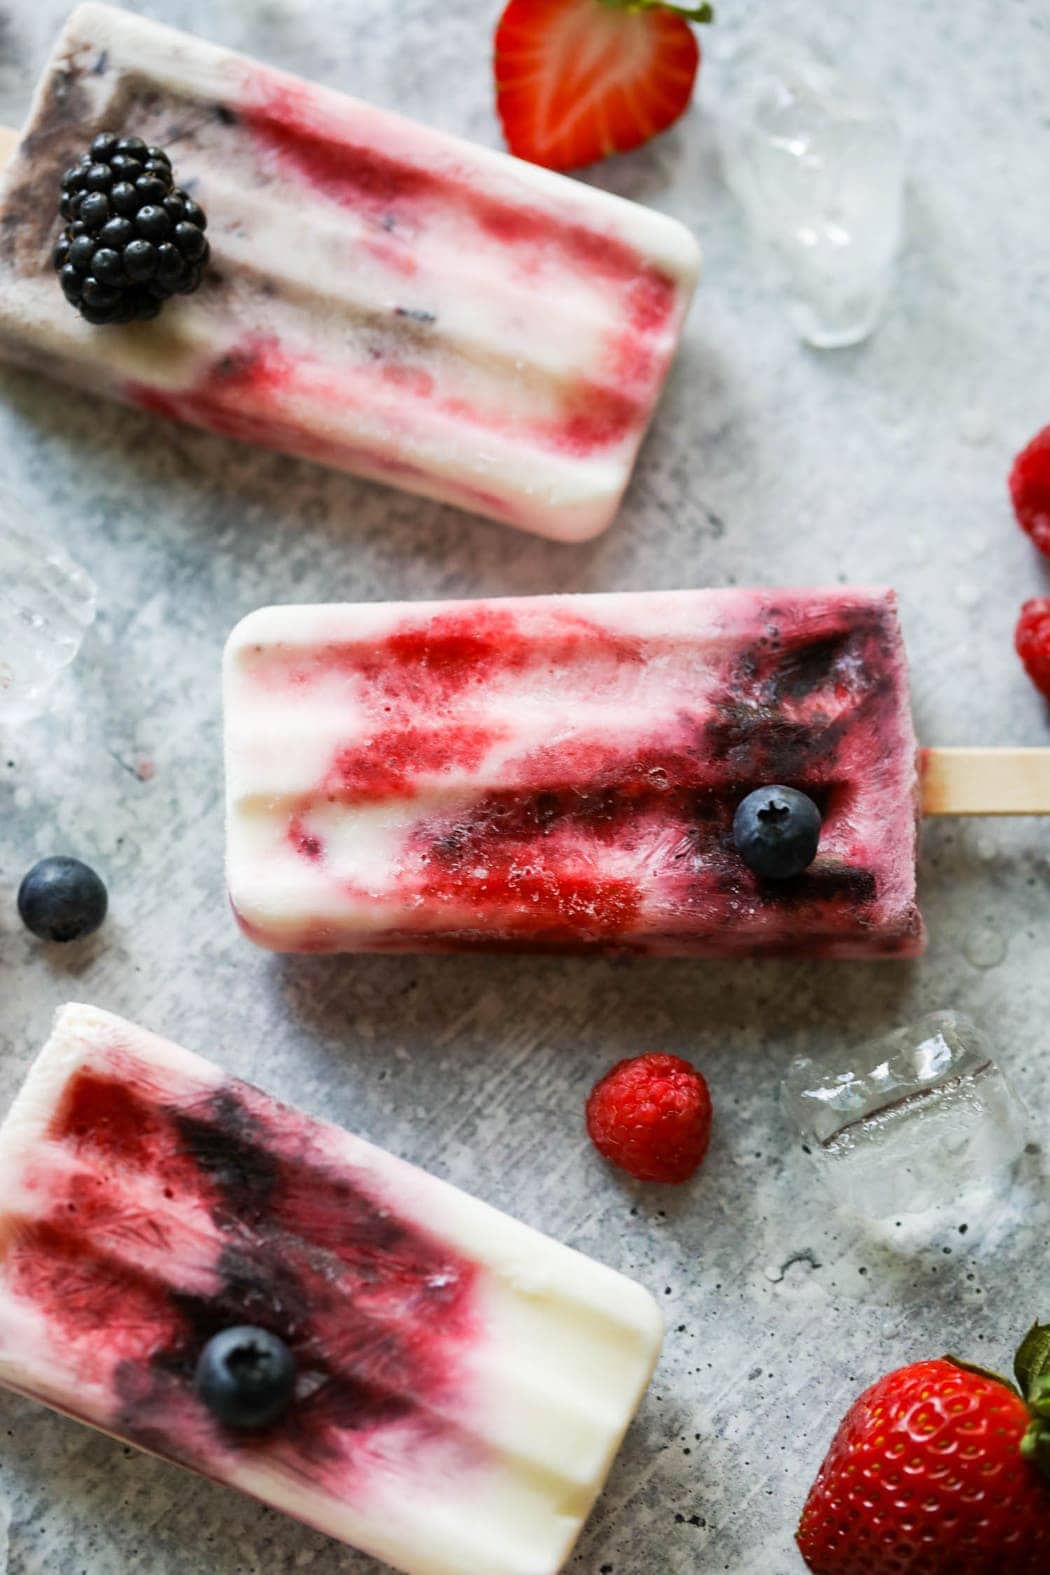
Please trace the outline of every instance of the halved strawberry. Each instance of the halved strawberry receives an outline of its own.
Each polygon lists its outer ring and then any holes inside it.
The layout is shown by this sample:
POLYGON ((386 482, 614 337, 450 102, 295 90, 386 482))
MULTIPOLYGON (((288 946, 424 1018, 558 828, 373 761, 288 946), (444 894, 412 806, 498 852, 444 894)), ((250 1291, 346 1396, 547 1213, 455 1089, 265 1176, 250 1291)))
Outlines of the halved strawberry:
POLYGON ((498 26, 495 42, 497 105, 509 147, 518 156, 554 169, 572 169, 638 146, 673 124, 689 105, 700 61, 700 48, 689 21, 709 21, 713 13, 707 4, 693 8, 662 5, 658 0, 510 0, 498 26))

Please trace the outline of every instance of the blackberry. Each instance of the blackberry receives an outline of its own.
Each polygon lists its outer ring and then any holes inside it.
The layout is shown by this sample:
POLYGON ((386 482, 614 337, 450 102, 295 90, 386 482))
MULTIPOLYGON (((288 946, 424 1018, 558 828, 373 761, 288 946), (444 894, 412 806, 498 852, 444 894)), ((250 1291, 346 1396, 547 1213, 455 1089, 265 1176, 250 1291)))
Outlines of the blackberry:
POLYGON ((156 317, 168 297, 191 293, 199 287, 209 256, 205 212, 183 189, 176 187, 169 157, 164 151, 137 138, 104 131, 94 138, 89 148, 63 176, 60 212, 66 223, 52 256, 64 296, 91 324, 122 323, 156 317))

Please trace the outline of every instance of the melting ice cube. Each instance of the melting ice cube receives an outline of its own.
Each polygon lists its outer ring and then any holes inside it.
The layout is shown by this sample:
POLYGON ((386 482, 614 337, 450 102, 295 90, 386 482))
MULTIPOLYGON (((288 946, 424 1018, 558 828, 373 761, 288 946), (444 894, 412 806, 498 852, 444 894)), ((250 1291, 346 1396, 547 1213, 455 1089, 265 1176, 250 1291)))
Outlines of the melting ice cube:
POLYGON ((971 1186, 1009 1167, 1025 1148, 1027 1115, 1010 1081, 991 1055, 986 1039, 971 1021, 953 1012, 939 1012, 862 1048, 846 1068, 801 1057, 792 1063, 784 1082, 784 1099, 828 1187, 840 1203, 872 1218, 919 1212, 956 1199, 971 1186))
POLYGON ((43 538, 22 502, 12 493, 0 485, 0 724, 23 721, 43 711, 47 694, 57 677, 75 658, 96 612, 96 590, 88 575, 73 562, 61 547, 43 538))
POLYGON ((722 142, 727 179, 744 207, 755 231, 777 260, 800 337, 816 347, 831 348, 860 343, 873 331, 888 293, 902 229, 904 154, 901 131, 889 113, 815 54, 778 45, 775 51, 747 50, 733 66, 728 112, 723 123, 722 142))

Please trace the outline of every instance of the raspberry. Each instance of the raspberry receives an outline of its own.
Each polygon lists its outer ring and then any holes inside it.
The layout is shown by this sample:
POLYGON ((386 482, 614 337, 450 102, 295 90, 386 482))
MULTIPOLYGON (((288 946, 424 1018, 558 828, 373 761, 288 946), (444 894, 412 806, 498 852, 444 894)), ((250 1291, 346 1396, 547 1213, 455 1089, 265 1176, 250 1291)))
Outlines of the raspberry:
MULTIPOLYGON (((1023 608, 1016 632, 1016 648, 1032 681, 1045 696, 1050 700, 1050 598, 1041 598, 1028 601, 1023 608)), ((1050 529, 1050 515, 1046 521, 1050 529)))
POLYGON ((650 1054, 619 1062, 594 1087, 587 1102, 586 1114, 588 1133, 601 1154, 639 1180, 679 1183, 689 1180, 704 1159, 710 1139, 712 1108, 707 1082, 687 1061, 667 1054, 650 1054))
POLYGON ((1014 509, 1019 522, 1041 552, 1050 556, 1050 425, 1041 431, 1015 459, 1009 482, 1014 509))

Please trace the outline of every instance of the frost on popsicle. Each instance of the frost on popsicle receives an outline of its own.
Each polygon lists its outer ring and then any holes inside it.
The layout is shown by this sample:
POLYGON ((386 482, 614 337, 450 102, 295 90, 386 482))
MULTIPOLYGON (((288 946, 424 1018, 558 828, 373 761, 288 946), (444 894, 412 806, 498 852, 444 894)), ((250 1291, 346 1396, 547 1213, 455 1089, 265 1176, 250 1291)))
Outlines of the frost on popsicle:
POLYGON ((996 1064, 984 1035, 964 1016, 948 1011, 933 1014, 862 1048, 848 1060, 818 1062, 804 1056, 793 1061, 784 1083, 784 1100, 822 1179, 839 1202, 873 1219, 920 1212, 955 1199, 968 1188, 1008 1169, 1025 1148, 1027 1115, 1007 1074, 996 1064))
POLYGON ((737 61, 731 109, 722 131, 726 175, 760 241, 776 263, 799 336, 817 348, 833 348, 858 344, 874 331, 889 291, 902 228, 904 153, 901 132, 886 108, 849 83, 821 58, 799 49, 785 51, 778 39, 775 54, 753 49, 737 61))

